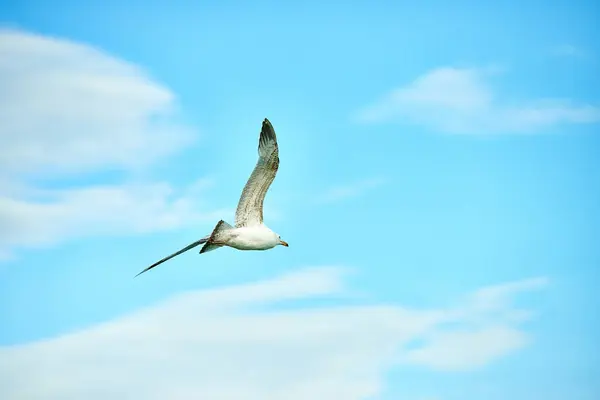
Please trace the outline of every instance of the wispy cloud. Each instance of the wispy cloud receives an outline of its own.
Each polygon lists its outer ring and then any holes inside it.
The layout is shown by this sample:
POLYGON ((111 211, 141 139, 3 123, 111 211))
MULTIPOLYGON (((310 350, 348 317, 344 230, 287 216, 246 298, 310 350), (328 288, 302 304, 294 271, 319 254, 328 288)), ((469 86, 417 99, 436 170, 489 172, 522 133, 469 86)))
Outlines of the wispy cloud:
POLYGON ((143 184, 97 185, 74 189, 37 191, 36 196, 0 197, 0 249, 8 253, 8 248, 33 247, 53 245, 72 238, 99 235, 118 235, 165 230, 209 220, 218 220, 227 210, 210 211, 200 195, 192 190, 193 185, 177 191, 168 183, 149 183, 143 184))
POLYGON ((3 89, 0 93, 0 137, 2 141, 0 168, 3 173, 69 171, 95 170, 108 167, 125 168, 150 162, 173 153, 193 140, 193 134, 189 128, 177 122, 174 95, 169 89, 154 81, 140 68, 83 44, 16 31, 0 31, 0 85, 3 89))
POLYGON ((600 107, 588 104, 579 104, 570 99, 535 99, 517 104, 511 101, 502 101, 490 84, 490 79, 500 74, 498 69, 466 69, 446 67, 436 69, 419 77, 407 85, 394 90, 372 105, 359 112, 358 120, 367 123, 404 121, 423 125, 442 132, 473 134, 534 132, 560 124, 578 124, 600 122, 600 107))
POLYGON ((140 398, 149 399, 208 398, 231 399, 366 399, 382 393, 384 372, 392 365, 402 363, 444 370, 469 370, 489 363, 516 350, 527 343, 528 337, 517 322, 494 317, 499 313, 511 312, 511 299, 539 287, 518 282, 509 284, 511 290, 488 288, 501 308, 478 307, 481 295, 465 295, 465 304, 452 308, 412 309, 386 304, 321 306, 297 305, 290 308, 275 305, 282 300, 298 300, 332 296, 343 299, 348 292, 342 280, 344 268, 322 267, 303 270, 254 283, 178 295, 156 306, 103 324, 55 338, 16 346, 0 347, 0 397, 8 400, 25 398, 48 399, 113 399, 140 398), (473 327, 472 319, 488 322, 473 327), (423 343, 418 348, 410 345, 416 341, 423 343))
POLYGON ((436 333, 432 334, 429 338, 427 345, 420 348, 408 351, 406 357, 411 363, 427 366, 434 369, 446 371, 472 369, 488 364, 490 359, 495 359, 524 346, 527 342, 528 338, 526 334, 518 329, 503 326, 493 327, 493 326, 475 330, 458 330, 436 333))
POLYGON ((353 182, 348 184, 334 186, 330 188, 317 198, 317 202, 322 203, 331 203, 343 200, 345 199, 359 196, 371 189, 378 187, 386 183, 386 179, 379 177, 371 178, 353 182))
POLYGON ((128 171, 136 171, 178 151, 194 140, 194 131, 179 122, 174 94, 167 88, 149 77, 141 68, 80 43, 13 30, 0 30, 0 163, 0 253, 9 254, 12 247, 58 243, 74 236, 107 233, 127 233, 166 229, 196 218, 199 211, 192 203, 199 195, 192 188, 173 188, 163 183, 150 181, 132 183, 128 178, 128 171), (124 173, 123 181, 118 183, 77 184, 61 183, 59 190, 40 189, 39 180, 51 178, 55 183, 66 177, 85 183, 88 173, 94 173, 97 182, 99 172, 119 170, 124 173))
POLYGON ((570 44, 563 44, 553 47, 551 50, 551 54, 555 56, 562 57, 568 57, 581 58, 587 56, 586 52, 581 48, 570 44))
POLYGON ((464 296, 459 306, 454 309, 454 317, 461 321, 464 326, 458 326, 451 329, 434 329, 428 334, 424 345, 419 348, 409 350, 406 355, 408 360, 416 364, 424 365, 439 370, 460 370, 476 368, 487 364, 488 360, 498 358, 528 344, 530 340, 530 336, 516 326, 520 323, 528 320, 533 316, 533 311, 517 308, 512 304, 517 296, 522 293, 543 289, 549 284, 549 279, 545 277, 537 277, 528 279, 483 287, 464 296))

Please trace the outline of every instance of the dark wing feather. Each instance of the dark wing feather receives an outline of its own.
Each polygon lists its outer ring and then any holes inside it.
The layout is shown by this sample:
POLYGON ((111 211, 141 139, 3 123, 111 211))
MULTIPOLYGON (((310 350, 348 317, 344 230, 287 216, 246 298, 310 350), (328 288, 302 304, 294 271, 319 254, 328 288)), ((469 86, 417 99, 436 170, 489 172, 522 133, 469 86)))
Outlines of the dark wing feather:
POLYGON ((263 122, 259 140, 259 145, 258 149, 259 157, 258 161, 251 175, 244 188, 236 210, 235 221, 236 227, 258 225, 263 222, 263 204, 266 193, 275 178, 279 164, 279 155, 277 141, 275 132, 269 120, 265 119, 263 122))
POLYGON ((209 237, 205 237, 197 241, 170 255, 156 262, 140 272, 134 277, 136 277, 149 270, 163 263, 164 262, 169 260, 195 247, 205 243, 208 241, 209 237))

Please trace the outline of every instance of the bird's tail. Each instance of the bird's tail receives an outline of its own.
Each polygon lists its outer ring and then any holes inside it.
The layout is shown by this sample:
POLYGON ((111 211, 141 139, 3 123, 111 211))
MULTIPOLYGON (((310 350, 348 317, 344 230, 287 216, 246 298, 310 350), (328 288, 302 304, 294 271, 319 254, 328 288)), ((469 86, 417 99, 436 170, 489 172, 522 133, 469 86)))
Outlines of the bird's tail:
POLYGON ((208 252, 216 249, 225 245, 219 243, 223 243, 222 237, 224 232, 235 228, 223 220, 220 220, 216 225, 208 239, 204 245, 199 252, 200 254, 208 252))

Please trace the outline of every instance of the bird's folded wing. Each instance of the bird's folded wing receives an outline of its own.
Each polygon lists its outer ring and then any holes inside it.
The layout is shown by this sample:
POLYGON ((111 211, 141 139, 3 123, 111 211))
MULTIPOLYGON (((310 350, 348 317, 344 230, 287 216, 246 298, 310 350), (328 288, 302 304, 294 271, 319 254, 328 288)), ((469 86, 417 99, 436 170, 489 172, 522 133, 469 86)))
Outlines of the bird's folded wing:
POLYGON ((235 221, 236 227, 258 225, 263 222, 263 204, 266 193, 275 178, 279 164, 279 160, 278 147, 275 132, 270 122, 266 118, 263 122, 259 140, 259 145, 258 149, 259 157, 258 161, 251 175, 244 188, 236 210, 235 221))

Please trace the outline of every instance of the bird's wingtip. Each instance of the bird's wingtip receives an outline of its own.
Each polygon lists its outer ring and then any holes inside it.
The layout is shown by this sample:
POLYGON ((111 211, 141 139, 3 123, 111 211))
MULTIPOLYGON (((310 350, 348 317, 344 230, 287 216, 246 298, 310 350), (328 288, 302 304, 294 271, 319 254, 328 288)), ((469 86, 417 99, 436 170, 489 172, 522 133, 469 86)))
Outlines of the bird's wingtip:
POLYGON ((265 118, 262 124, 261 135, 261 137, 274 139, 275 138, 275 134, 273 125, 271 123, 268 118, 265 118))

